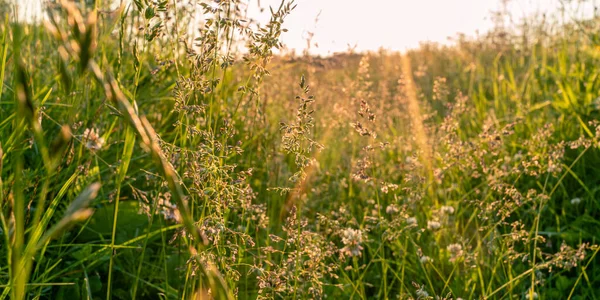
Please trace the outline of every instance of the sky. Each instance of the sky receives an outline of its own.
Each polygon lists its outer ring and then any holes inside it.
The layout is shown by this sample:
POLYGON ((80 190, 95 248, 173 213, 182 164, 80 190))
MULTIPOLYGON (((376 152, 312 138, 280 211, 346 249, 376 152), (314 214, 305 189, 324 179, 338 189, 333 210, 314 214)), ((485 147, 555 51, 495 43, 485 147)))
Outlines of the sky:
MULTIPOLYGON (((318 44, 318 48, 311 47, 311 53, 325 55, 346 50, 350 47, 356 47, 356 51, 376 50, 381 47, 393 50, 402 50, 417 47, 421 41, 448 42, 448 37, 454 37, 458 32, 473 36, 478 32, 484 32, 492 28, 491 13, 502 7, 499 0, 296 0, 297 7, 285 21, 284 25, 289 31, 282 35, 283 42, 289 47, 298 51, 306 48, 306 39, 310 32, 314 33, 313 42, 318 44), (318 15, 318 22, 314 21, 318 15)), ((559 0, 510 0, 507 5, 508 10, 517 18, 539 12, 556 11, 560 4, 559 0)), ((249 15, 256 15, 259 19, 268 20, 268 9, 261 15, 258 9, 254 9, 249 15)), ((277 7, 281 0, 261 0, 261 5, 277 7)))
MULTIPOLYGON (((377 50, 381 47, 392 50, 402 50, 417 47, 421 41, 429 41, 447 43, 449 38, 461 32, 469 36, 475 36, 477 32, 484 32, 492 28, 491 13, 501 8, 501 0, 295 0, 297 7, 285 21, 284 26, 288 31, 281 36, 285 45, 299 53, 308 46, 306 40, 310 33, 314 33, 312 40, 310 52, 314 54, 327 55, 348 50, 352 46, 356 51, 377 50)), ((507 8, 516 18, 538 12, 556 11, 560 4, 561 0, 509 0, 507 8)), ((258 4, 265 8, 269 6, 278 7, 282 0, 246 0, 249 4, 249 16, 260 21, 267 22, 269 17, 267 8, 261 13, 258 4)), ((39 4, 43 0, 13 0, 20 4, 23 12, 32 13, 39 12, 39 4)), ((596 2, 600 3, 600 0, 591 0, 590 7, 596 2)), ((591 10, 587 7, 578 11, 591 10)))
MULTIPOLYGON (((319 54, 327 54, 331 52, 344 51, 351 47, 356 47, 356 50, 375 50, 381 47, 397 50, 418 46, 419 41, 427 40, 442 42, 448 37, 458 32, 473 34, 477 30, 485 30, 490 28, 489 15, 491 10, 497 8, 497 0, 336 0, 296 0, 297 7, 285 21, 285 26, 289 31, 282 38, 289 48, 302 49, 306 47, 306 38, 309 32, 314 32, 313 43, 318 43, 318 48, 310 50, 319 54), (319 16, 317 23, 314 20, 319 16)), ((261 5, 275 5, 279 0, 262 0, 261 5)))

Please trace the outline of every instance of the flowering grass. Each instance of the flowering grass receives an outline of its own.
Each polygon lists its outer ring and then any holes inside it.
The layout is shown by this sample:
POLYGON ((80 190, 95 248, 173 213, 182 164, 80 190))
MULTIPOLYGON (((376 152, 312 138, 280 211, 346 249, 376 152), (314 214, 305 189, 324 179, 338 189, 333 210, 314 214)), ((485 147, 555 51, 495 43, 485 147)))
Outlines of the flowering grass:
POLYGON ((47 5, 49 16, 43 25, 13 23, 3 4, 0 10, 7 17, 0 27, 0 254, 0 299, 281 299, 347 298, 358 299, 593 299, 600 297, 598 166, 600 162, 600 99, 598 19, 578 20, 564 24, 546 19, 510 30, 502 26, 476 39, 459 38, 453 46, 426 44, 409 52, 345 53, 326 58, 273 55, 288 16, 296 4, 287 1, 271 9, 270 23, 259 25, 245 19, 246 4, 239 1, 137 1, 118 7, 84 5, 64 0, 47 5))

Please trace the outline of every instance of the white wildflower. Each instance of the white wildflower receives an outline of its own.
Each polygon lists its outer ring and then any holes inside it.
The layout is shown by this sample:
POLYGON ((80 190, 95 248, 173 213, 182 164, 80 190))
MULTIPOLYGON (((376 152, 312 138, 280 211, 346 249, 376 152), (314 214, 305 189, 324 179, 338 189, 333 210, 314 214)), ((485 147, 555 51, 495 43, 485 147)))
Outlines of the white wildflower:
POLYGON ((389 192, 388 187, 389 186, 385 185, 381 187, 381 191, 385 194, 387 194, 389 192))
POLYGON ((582 202, 581 198, 576 197, 576 198, 571 199, 570 202, 573 205, 577 205, 582 202))
POLYGON ((90 128, 84 130, 83 137, 83 141, 85 144, 86 148, 90 149, 92 151, 96 151, 101 149, 105 141, 104 140, 98 133, 95 128, 89 129, 90 128))
POLYGON ((441 212, 445 214, 450 215, 454 214, 455 210, 454 207, 450 206, 442 206, 441 208, 441 212))
POLYGON ((363 240, 362 233, 360 230, 356 230, 351 228, 348 228, 342 231, 342 242, 345 246, 340 250, 342 254, 352 257, 355 256, 361 256, 363 248, 360 244, 361 244, 363 240))
POLYGON ((397 206, 393 204, 392 204, 388 206, 387 205, 386 212, 388 214, 394 214, 398 212, 399 210, 397 206))
POLYGON ((419 288, 416 292, 416 296, 417 295, 419 299, 426 298, 430 297, 429 296, 428 292, 423 289, 423 287, 419 288))
POLYGON ((440 222, 434 221, 428 221, 427 224, 427 228, 431 230, 436 230, 440 228, 441 228, 441 226, 440 222))
POLYGON ((456 244, 451 244, 448 246, 447 247, 447 251, 450 252, 451 257, 449 258, 450 262, 454 262, 463 255, 463 252, 462 245, 458 244, 454 243, 456 244))
POLYGON ((406 224, 409 225, 416 225, 417 223, 417 219, 414 217, 410 217, 406 218, 406 224))

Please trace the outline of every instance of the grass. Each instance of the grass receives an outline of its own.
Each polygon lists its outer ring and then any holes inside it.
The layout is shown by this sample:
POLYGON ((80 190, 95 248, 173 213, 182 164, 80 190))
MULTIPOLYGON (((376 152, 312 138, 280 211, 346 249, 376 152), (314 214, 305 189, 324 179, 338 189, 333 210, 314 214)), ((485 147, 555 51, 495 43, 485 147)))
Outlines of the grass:
POLYGON ((535 20, 514 29, 499 27, 475 39, 459 38, 453 46, 426 44, 407 52, 341 53, 328 58, 274 55, 288 14, 293 14, 294 2, 271 8, 271 21, 261 26, 244 20, 245 5, 232 0, 199 4, 205 18, 195 17, 189 2, 135 1, 111 11, 99 0, 93 7, 60 0, 47 9, 53 17, 44 24, 19 24, 6 17, 0 28, 0 226, 3 237, 0 247, 0 299, 201 299, 205 298, 498 299, 597 299, 600 293, 598 173, 600 127, 599 20, 535 20), (198 24, 192 33, 185 24, 198 24))

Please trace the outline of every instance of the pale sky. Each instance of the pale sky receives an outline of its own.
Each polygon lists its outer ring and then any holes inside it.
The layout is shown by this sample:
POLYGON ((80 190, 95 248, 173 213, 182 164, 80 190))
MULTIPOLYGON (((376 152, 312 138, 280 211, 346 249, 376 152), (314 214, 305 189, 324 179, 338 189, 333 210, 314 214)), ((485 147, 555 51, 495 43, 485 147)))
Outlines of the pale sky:
MULTIPOLYGON (((420 41, 448 42, 448 38, 460 33, 474 36, 477 31, 484 32, 492 27, 491 12, 496 11, 501 7, 501 0, 296 0, 297 7, 285 21, 284 27, 290 31, 282 35, 283 43, 300 54, 306 47, 306 38, 309 32, 315 33, 312 42, 318 44, 318 49, 311 45, 311 53, 325 55, 347 50, 349 46, 356 47, 356 51, 375 50, 381 47, 393 50, 402 50, 419 46, 420 41), (315 23, 318 14, 320 19, 315 23)), ((556 11, 560 4, 561 0, 508 0, 508 8, 516 18, 538 12, 556 11)), ((267 8, 261 13, 258 8, 258 0, 246 0, 250 5, 249 16, 260 21, 268 21, 268 6, 278 7, 282 0, 260 0, 261 6, 267 8)), ((13 0, 20 4, 29 13, 38 11, 41 0, 13 0)), ((592 0, 587 7, 578 9, 571 6, 570 11, 593 13, 591 7, 600 0, 592 0)))
MULTIPOLYGON (((484 32, 492 27, 491 12, 496 11, 501 7, 501 0, 296 0, 297 7, 285 21, 284 25, 289 31, 282 35, 283 42, 299 52, 306 47, 307 32, 314 32, 313 42, 319 45, 318 50, 311 46, 311 54, 327 54, 347 50, 349 45, 356 46, 356 50, 376 50, 381 47, 393 50, 401 50, 417 47, 420 41, 431 41, 446 43, 448 37, 454 37, 458 32, 473 36, 478 32, 484 32), (319 21, 315 24, 316 15, 319 15, 319 21)), ((510 0, 507 7, 515 17, 520 17, 538 12, 556 11, 560 4, 560 0, 510 0)), ((271 5, 276 8, 282 0, 259 0, 262 6, 271 5)), ((268 10, 264 11, 262 20, 268 19, 268 10)), ((260 15, 256 8, 251 15, 260 15)), ((576 11, 577 7, 570 7, 570 11, 576 11)), ((585 8, 589 11, 592 4, 585 8)))

